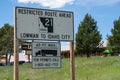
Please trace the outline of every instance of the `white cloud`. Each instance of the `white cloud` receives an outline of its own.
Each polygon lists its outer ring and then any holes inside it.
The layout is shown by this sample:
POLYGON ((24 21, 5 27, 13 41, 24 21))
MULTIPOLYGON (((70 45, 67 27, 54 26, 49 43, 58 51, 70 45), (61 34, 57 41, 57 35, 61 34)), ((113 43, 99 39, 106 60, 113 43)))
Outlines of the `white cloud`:
POLYGON ((78 4, 84 6, 100 6, 109 5, 113 5, 120 2, 120 0, 76 0, 76 4, 78 4))
POLYGON ((52 8, 59 8, 65 6, 67 4, 71 5, 72 4, 74 3, 74 0, 18 0, 18 2, 23 3, 36 3, 41 5, 42 6, 52 8))

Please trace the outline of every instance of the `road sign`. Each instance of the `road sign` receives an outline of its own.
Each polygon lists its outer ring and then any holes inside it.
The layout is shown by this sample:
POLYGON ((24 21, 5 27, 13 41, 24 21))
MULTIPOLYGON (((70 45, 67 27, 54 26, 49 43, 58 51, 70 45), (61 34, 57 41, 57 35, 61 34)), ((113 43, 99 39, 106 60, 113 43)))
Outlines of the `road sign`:
POLYGON ((31 43, 32 42, 24 42, 26 43, 22 43, 21 48, 23 50, 32 50, 31 43))
POLYGON ((56 42, 33 42, 32 45, 33 52, 32 53, 32 67, 35 68, 59 68, 61 65, 61 53, 60 55, 61 52, 60 43, 56 42))
POLYGON ((32 8, 20 7, 16 7, 15 10, 16 15, 15 13, 16 28, 17 26, 16 31, 17 36, 16 34, 17 39, 35 39, 48 40, 65 41, 73 41, 74 39, 74 29, 73 25, 74 27, 73 21, 74 17, 73 19, 73 12, 65 11, 52 10, 42 9, 32 8))

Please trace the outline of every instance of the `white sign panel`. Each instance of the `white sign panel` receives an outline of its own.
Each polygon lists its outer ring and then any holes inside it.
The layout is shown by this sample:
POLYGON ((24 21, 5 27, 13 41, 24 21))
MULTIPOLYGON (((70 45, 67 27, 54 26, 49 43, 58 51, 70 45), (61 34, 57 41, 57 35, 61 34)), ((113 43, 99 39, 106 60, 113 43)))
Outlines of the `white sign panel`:
POLYGON ((72 41, 74 38, 74 29, 73 25, 74 27, 73 21, 74 17, 73 19, 73 12, 65 11, 52 10, 40 9, 32 8, 20 7, 16 7, 15 10, 15 15, 16 27, 17 27, 16 29, 17 39, 34 39, 49 40, 53 40, 60 41, 58 40, 67 41, 72 41))
POLYGON ((41 42, 37 43, 39 42, 34 42, 32 45, 33 49, 32 56, 32 67, 35 68, 59 68, 61 65, 61 55, 60 52, 61 54, 60 48, 61 50, 60 45, 60 43, 54 42, 41 42))

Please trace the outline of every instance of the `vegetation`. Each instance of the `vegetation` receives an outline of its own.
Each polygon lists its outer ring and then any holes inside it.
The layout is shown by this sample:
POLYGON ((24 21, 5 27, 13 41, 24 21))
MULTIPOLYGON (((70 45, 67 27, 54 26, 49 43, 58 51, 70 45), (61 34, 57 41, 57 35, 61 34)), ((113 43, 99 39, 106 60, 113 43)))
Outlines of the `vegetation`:
MULTIPOLYGON (((10 61, 11 55, 13 55, 13 41, 14 39, 13 36, 14 38, 13 34, 14 36, 13 26, 12 26, 8 24, 4 24, 4 26, 0 28, 0 59, 6 58, 6 64, 7 66, 7 61, 8 61, 10 61), (8 60, 7 59, 8 57, 8 52, 9 54, 10 55, 8 60), (6 55, 4 58, 3 55, 6 55)), ((23 40, 19 40, 19 44, 23 44, 22 43, 27 41, 23 40)))
POLYGON ((9 59, 10 62, 10 58, 13 53, 13 26, 12 26, 8 24, 3 24, 5 25, 1 28, 0 29, 0 60, 2 58, 3 60, 3 56, 1 55, 6 55, 5 59, 6 57, 5 61, 6 59, 6 66, 7 64, 8 59, 7 61, 8 56, 8 52, 10 54, 9 59))
POLYGON ((111 28, 111 31, 112 35, 110 36, 108 36, 108 41, 109 41, 108 45, 108 49, 112 50, 117 53, 120 53, 120 16, 119 19, 114 21, 114 26, 112 30, 111 28))
POLYGON ((113 55, 118 54, 116 55, 120 54, 120 16, 119 19, 114 21, 114 26, 111 30, 112 35, 108 36, 107 34, 108 39, 107 50, 111 51, 111 55, 113 55))
POLYGON ((6 24, 1 28, 0 29, 0 54, 6 54, 7 52, 11 53, 9 52, 13 52, 13 26, 9 25, 10 24, 6 24))
MULTIPOLYGON (((92 57, 90 58, 75 58, 75 80, 119 80, 120 78, 120 73, 119 75, 120 67, 120 58, 118 57, 105 57, 107 58, 101 57, 92 57)), ((61 68, 57 68, 41 69, 32 69, 31 64, 29 64, 19 65, 19 80, 70 80, 70 60, 68 59, 62 59, 62 66, 61 68)), ((13 80, 13 66, 0 66, 0 79, 3 80, 13 80)))
POLYGON ((77 53, 81 52, 82 53, 87 54, 87 57, 90 57, 90 52, 91 52, 95 49, 96 49, 99 44, 101 40, 101 36, 99 30, 98 32, 97 22, 88 14, 86 14, 85 17, 81 23, 78 28, 78 31, 76 35, 76 49, 77 53))

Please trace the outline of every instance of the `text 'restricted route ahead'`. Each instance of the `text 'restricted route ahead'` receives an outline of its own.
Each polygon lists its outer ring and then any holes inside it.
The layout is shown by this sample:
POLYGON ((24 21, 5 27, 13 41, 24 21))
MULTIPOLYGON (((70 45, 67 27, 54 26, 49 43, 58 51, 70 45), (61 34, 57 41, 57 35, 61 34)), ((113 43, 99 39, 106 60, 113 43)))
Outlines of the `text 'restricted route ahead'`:
POLYGON ((15 11, 16 13, 15 17, 16 21, 16 27, 17 25, 16 31, 17 35, 17 39, 33 39, 50 40, 55 40, 72 41, 74 39, 73 32, 74 34, 74 29, 73 25, 74 27, 73 20, 73 12, 66 11, 50 10, 42 9, 30 8, 20 7, 16 7, 15 11))

